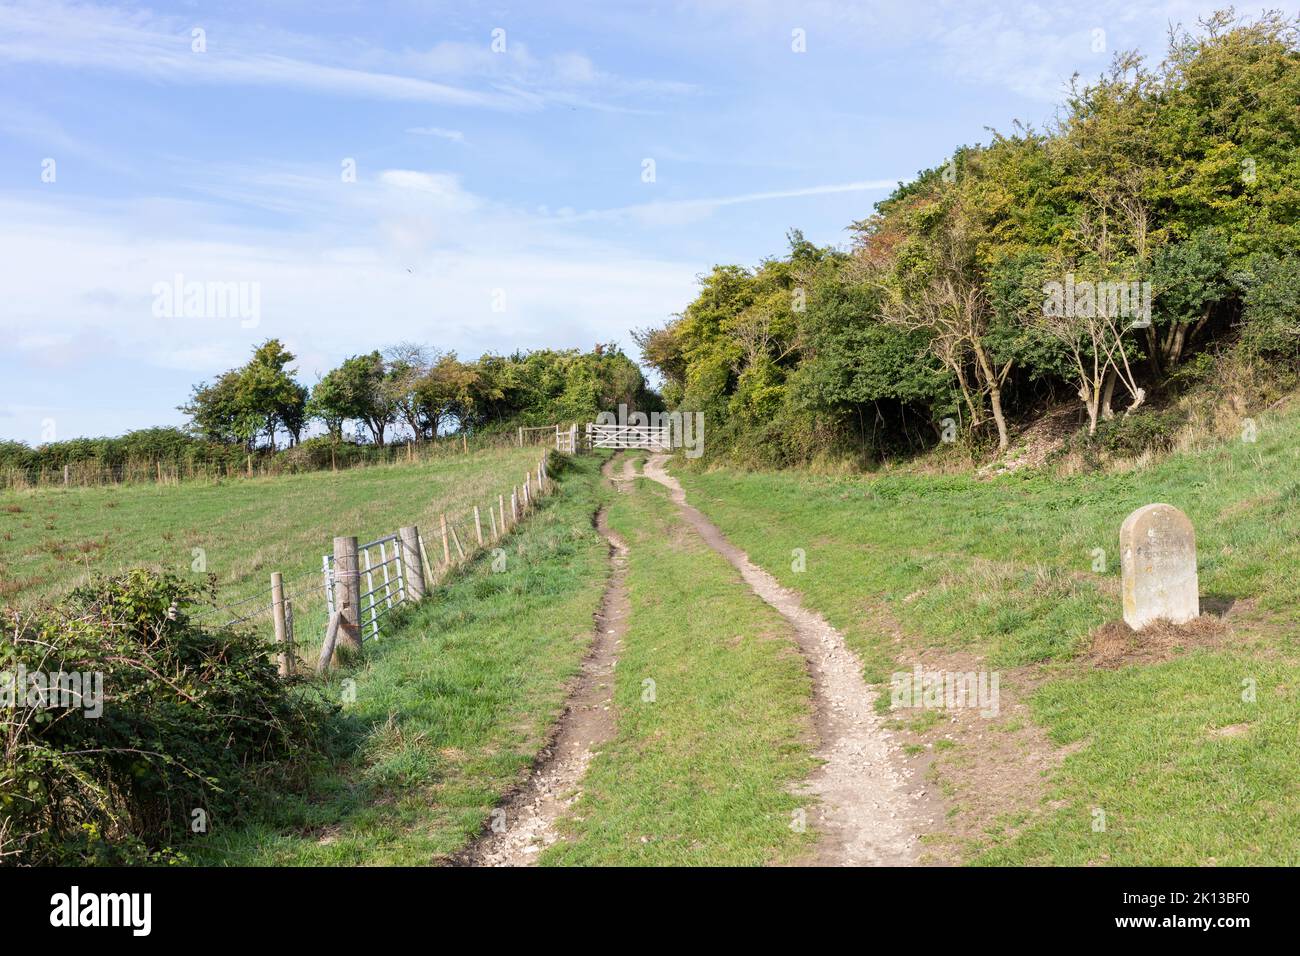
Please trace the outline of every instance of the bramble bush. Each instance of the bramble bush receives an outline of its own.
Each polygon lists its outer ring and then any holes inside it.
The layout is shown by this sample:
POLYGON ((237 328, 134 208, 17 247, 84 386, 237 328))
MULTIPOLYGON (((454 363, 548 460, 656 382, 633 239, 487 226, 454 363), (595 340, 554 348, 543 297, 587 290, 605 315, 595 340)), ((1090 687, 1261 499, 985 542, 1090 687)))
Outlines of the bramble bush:
POLYGON ((134 569, 79 588, 59 603, 31 612, 5 612, 5 637, 0 646, 0 673, 8 680, 22 668, 28 673, 102 673, 102 714, 93 718, 83 707, 27 707, 21 698, 1 712, 3 755, 0 765, 0 860, 24 864, 148 863, 172 861, 201 809, 208 825, 227 825, 253 804, 260 784, 286 758, 321 753, 328 745, 333 708, 291 680, 281 678, 264 639, 242 629, 202 625, 191 616, 204 591, 173 574, 134 569))

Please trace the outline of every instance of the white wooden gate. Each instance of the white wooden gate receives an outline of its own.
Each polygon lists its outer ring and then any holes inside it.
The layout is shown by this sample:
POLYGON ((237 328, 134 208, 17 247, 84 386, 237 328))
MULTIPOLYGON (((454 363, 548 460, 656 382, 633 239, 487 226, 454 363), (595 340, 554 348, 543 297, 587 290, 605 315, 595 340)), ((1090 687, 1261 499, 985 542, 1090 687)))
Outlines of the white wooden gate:
POLYGON ((589 445, 593 448, 626 449, 641 449, 655 451, 670 451, 670 429, 665 426, 604 425, 589 423, 586 428, 589 445))
POLYGON ((566 453, 577 453, 578 437, 577 424, 575 423, 568 428, 562 430, 558 423, 556 426, 556 448, 557 452, 566 453))

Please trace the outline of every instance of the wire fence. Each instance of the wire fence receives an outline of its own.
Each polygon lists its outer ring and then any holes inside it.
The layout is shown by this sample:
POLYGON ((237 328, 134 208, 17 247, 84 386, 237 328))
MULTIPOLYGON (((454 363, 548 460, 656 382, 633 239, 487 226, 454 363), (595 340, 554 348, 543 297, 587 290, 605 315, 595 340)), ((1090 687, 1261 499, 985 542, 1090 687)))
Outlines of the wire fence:
POLYGON ((147 459, 108 463, 95 458, 44 465, 0 465, 0 490, 23 490, 56 487, 89 487, 141 483, 169 485, 185 482, 213 482, 357 468, 429 461, 453 455, 523 443, 506 431, 472 436, 463 434, 430 440, 391 443, 383 446, 335 445, 296 446, 276 452, 259 451, 207 459, 147 459))
POLYGON ((359 648, 364 642, 379 639, 391 614, 403 605, 421 600, 453 571, 499 543, 553 488, 545 455, 510 492, 460 515, 440 514, 438 526, 427 539, 424 529, 411 525, 360 545, 354 537, 335 537, 333 553, 322 554, 319 565, 287 575, 273 571, 269 585, 222 604, 200 608, 191 616, 198 622, 211 627, 254 627, 274 634, 282 674, 290 677, 304 668, 304 654, 320 641, 321 653, 318 669, 327 668, 334 657, 334 643, 339 637, 359 648))

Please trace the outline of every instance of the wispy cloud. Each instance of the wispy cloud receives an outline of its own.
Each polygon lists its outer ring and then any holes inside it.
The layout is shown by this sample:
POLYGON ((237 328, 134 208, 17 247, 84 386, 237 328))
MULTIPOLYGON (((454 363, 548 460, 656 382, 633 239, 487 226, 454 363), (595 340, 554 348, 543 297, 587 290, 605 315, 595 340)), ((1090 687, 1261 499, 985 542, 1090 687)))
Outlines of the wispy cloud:
POLYGON ((720 208, 751 203, 833 194, 890 190, 898 185, 900 179, 878 179, 835 184, 826 184, 783 190, 752 192, 730 196, 677 200, 654 201, 602 210, 596 210, 559 217, 571 221, 613 220, 630 219, 648 226, 681 225, 708 217, 720 208))
MULTIPOLYGON (((1227 0, 1092 0, 1087 5, 1043 3, 1039 0, 875 0, 866 4, 851 0, 812 0, 795 8, 785 0, 711 0, 684 8, 713 30, 721 25, 767 46, 775 35, 788 36, 792 27, 806 29, 810 57, 832 47, 868 49, 883 60, 899 57, 931 63, 938 78, 1004 89, 1043 103, 1058 103, 1073 72, 1088 77, 1104 72, 1114 51, 1124 49, 1163 50, 1165 33, 1172 23, 1192 28, 1198 19, 1229 5, 1227 0)), ((1256 6, 1296 11, 1295 0, 1274 0, 1256 6)))
POLYGON ((213 201, 56 199, 0 201, 0 258, 14 273, 8 291, 16 305, 0 323, 0 334, 14 346, 12 360, 25 366, 57 364, 109 369, 128 360, 201 378, 241 361, 251 344, 267 336, 281 336, 298 355, 306 379, 361 349, 409 337, 476 355, 484 351, 626 340, 627 328, 659 322, 690 295, 697 264, 638 252, 570 228, 566 222, 474 195, 450 172, 389 168, 348 185, 289 166, 262 170, 256 178, 240 166, 205 170, 213 201), (151 312, 152 289, 178 274, 197 282, 256 282, 260 287, 261 322, 246 330, 235 320, 159 320, 151 312), (225 187, 250 203, 276 207, 283 215, 276 230, 230 225, 225 187), (76 345, 94 341, 93 355, 76 345))
POLYGON ((584 92, 611 95, 637 94, 655 96, 680 96, 695 92, 697 87, 689 83, 658 78, 630 78, 601 69, 587 55, 570 51, 543 56, 534 54, 529 45, 521 41, 506 38, 504 47, 495 52, 488 44, 473 44, 462 41, 443 41, 426 50, 402 54, 398 61, 405 70, 417 75, 448 78, 478 77, 500 83, 544 91, 549 95, 575 94, 584 92))
POLYGON ((219 84, 268 86, 350 97, 404 101, 509 111, 542 109, 548 102, 604 108, 601 98, 609 94, 687 92, 687 85, 624 79, 599 70, 581 54, 567 53, 548 58, 534 57, 522 43, 507 46, 505 53, 493 54, 486 44, 443 43, 422 54, 395 54, 381 49, 339 50, 313 38, 281 35, 273 48, 260 35, 199 16, 196 22, 103 6, 52 3, 0 5, 0 62, 53 65, 67 68, 114 71, 177 84, 219 84), (282 49, 293 49, 297 55, 283 55, 282 49))
POLYGON ((461 130, 447 129, 436 127, 412 127, 405 129, 406 133, 414 135, 441 138, 453 142, 461 144, 466 142, 465 134, 461 130))

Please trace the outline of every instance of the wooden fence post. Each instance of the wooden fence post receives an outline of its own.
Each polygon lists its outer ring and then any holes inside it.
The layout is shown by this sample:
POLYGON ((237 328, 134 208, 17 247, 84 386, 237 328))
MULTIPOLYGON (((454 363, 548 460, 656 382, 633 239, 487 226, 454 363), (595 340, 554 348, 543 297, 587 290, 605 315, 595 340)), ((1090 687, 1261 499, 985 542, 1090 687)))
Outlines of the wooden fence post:
POLYGON ((511 505, 511 522, 512 526, 517 522, 519 513, 518 508, 518 493, 517 488, 512 488, 511 505))
POLYGON ((484 542, 479 508, 476 504, 473 508, 473 513, 476 536, 478 546, 482 547, 484 542))
POLYGON ((401 527, 398 532, 398 542, 403 580, 407 591, 406 598, 415 601, 422 600, 425 595, 426 587, 417 526, 401 527))
POLYGON ((518 443, 519 447, 523 447, 523 427, 519 425, 518 432, 518 443))
POLYGON ((285 611, 289 676, 294 676, 297 670, 297 657, 295 631, 295 625, 292 599, 286 598, 284 603, 285 611))
POLYGON ((281 677, 291 676, 293 672, 291 657, 293 650, 289 640, 288 630, 283 588, 282 572, 272 572, 271 577, 272 609, 275 639, 280 648, 279 659, 279 673, 281 677))
POLYGON ((339 631, 343 643, 356 652, 361 652, 362 642, 359 622, 360 610, 360 576, 358 564, 358 539, 354 536, 339 536, 334 538, 334 605, 340 616, 339 631))
POLYGON ((63 470, 63 485, 66 487, 69 483, 69 465, 64 463, 63 470))
POLYGON ((500 518, 500 532, 503 536, 507 530, 506 516, 504 508, 504 494, 499 494, 498 499, 500 518))
POLYGON ((458 563, 462 563, 466 560, 466 555, 462 547, 453 524, 450 529, 452 539, 459 557, 458 559, 458 563))
POLYGON ((531 494, 530 490, 531 476, 531 472, 526 472, 523 487, 523 509, 526 513, 531 505, 531 494))
POLYGON ((433 586, 437 581, 427 554, 427 549, 423 542, 422 537, 417 528, 417 541, 425 575, 426 589, 433 586))
POLYGON ((324 674, 328 669, 331 662, 342 620, 342 615, 340 611, 336 610, 329 619, 326 633, 317 667, 318 674, 324 674))
POLYGON ((494 543, 498 538, 498 532, 496 519, 494 509, 491 508, 489 503, 488 514, 489 512, 491 540, 494 543))
POLYGON ((444 568, 450 564, 450 554, 448 534, 448 527, 445 513, 440 517, 444 564, 444 568))

